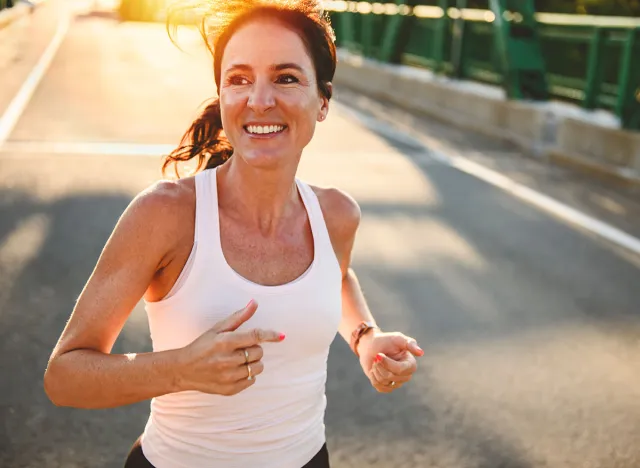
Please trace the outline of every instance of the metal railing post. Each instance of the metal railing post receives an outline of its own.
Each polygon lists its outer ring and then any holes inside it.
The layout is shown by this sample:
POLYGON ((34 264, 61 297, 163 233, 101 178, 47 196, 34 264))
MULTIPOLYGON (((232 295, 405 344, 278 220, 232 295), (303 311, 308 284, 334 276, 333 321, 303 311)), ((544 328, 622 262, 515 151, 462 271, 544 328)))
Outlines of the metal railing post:
POLYGON ((452 75, 457 78, 464 78, 464 68, 463 64, 465 56, 466 47, 465 46, 467 25, 462 15, 462 11, 467 5, 467 0, 457 0, 456 6, 459 11, 460 9, 460 16, 454 20, 453 27, 453 31, 451 55, 451 59, 453 70, 452 75))
POLYGON ((640 27, 636 27, 628 31, 628 37, 625 43, 620 67, 618 87, 618 97, 615 112, 621 120, 623 128, 636 130, 640 130, 640 27))
POLYGON ((446 37, 449 33, 451 25, 451 21, 448 15, 448 9, 450 4, 450 0, 439 0, 439 5, 443 12, 443 16, 437 20, 436 31, 432 47, 432 56, 435 62, 434 71, 437 72, 441 72, 444 67, 446 37))
POLYGON ((595 27, 590 46, 589 47, 589 55, 587 65, 586 83, 585 90, 584 99, 582 104, 585 109, 594 109, 597 105, 597 100, 602 84, 604 68, 603 64, 604 56, 604 47, 606 31, 603 28, 595 27))

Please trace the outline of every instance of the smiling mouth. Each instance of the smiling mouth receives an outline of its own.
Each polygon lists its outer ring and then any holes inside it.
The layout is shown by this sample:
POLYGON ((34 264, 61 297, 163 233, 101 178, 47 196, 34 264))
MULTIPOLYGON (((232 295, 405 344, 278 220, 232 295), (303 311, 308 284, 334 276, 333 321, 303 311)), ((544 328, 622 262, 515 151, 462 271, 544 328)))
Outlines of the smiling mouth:
POLYGON ((284 132, 288 127, 285 125, 267 125, 263 126, 253 125, 247 125, 242 127, 245 131, 245 132, 252 136, 259 137, 269 137, 276 136, 284 132))

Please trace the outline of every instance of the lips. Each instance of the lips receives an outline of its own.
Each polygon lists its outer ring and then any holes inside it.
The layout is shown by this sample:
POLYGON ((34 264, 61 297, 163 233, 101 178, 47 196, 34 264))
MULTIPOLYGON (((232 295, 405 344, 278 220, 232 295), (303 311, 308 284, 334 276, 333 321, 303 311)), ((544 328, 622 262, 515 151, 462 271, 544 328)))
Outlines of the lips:
POLYGON ((260 137, 264 138, 269 137, 276 136, 284 132, 288 127, 288 126, 280 124, 249 124, 243 126, 243 128, 247 134, 248 134, 252 137, 260 137))

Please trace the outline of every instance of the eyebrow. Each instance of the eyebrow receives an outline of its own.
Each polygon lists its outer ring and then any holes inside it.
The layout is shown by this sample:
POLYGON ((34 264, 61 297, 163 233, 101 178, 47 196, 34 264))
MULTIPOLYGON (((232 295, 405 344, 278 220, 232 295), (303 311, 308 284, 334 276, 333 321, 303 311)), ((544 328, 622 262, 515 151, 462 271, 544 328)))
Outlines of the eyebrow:
MULTIPOLYGON (((300 65, 293 63, 283 63, 279 64, 273 65, 269 68, 273 71, 279 71, 287 69, 293 69, 298 71, 304 73, 303 69, 300 65)), ((232 71, 238 70, 249 71, 253 69, 250 65, 244 64, 233 64, 226 70, 227 72, 232 71)))

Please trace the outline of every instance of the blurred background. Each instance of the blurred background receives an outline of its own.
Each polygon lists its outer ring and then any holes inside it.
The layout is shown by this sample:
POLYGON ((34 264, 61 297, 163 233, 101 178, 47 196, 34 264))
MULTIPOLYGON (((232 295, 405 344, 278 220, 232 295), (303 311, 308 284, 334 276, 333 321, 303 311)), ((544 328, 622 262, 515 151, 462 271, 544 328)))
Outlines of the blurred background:
MULTIPOLYGON (((329 359, 327 438, 333 467, 546 468, 635 468, 640 466, 640 81, 640 4, 639 0, 469 1, 399 1, 395 3, 324 2, 336 32, 339 59, 331 111, 305 152, 298 176, 312 183, 337 186, 354 196, 364 211, 353 263, 379 325, 414 336, 427 352, 412 383, 389 396, 373 391, 345 343, 336 338, 329 359)), ((153 0, 0 0, 0 443, 0 467, 119 467, 147 420, 149 401, 116 409, 92 411, 55 407, 45 396, 42 380, 47 360, 116 221, 133 197, 160 177, 162 156, 173 150, 205 101, 215 96, 211 59, 192 25, 198 15, 184 16, 174 45, 165 31, 166 2, 153 0)), ((119 337, 113 353, 151 351, 145 310, 139 303, 119 337)))

